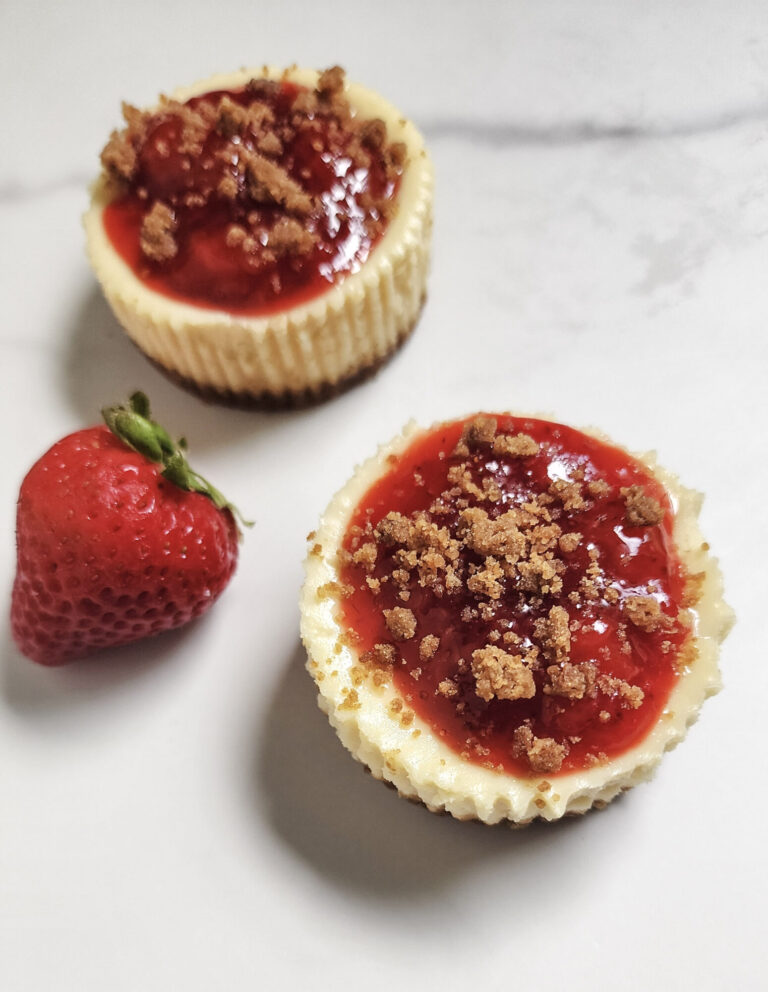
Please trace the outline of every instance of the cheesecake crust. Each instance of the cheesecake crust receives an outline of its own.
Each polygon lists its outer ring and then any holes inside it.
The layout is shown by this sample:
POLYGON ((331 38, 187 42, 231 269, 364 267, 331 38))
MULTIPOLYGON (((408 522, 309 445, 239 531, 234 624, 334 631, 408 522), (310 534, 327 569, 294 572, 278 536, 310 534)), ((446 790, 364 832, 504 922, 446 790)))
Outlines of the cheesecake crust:
POLYGON ((263 392, 255 395, 249 391, 234 392, 210 386, 202 386, 194 379, 185 377, 167 368, 152 358, 148 359, 154 367, 172 382, 206 402, 238 409, 266 411, 273 411, 307 409, 330 400, 376 376, 407 343, 416 326, 424 304, 424 299, 415 320, 387 353, 372 363, 334 382, 325 382, 316 387, 309 387, 297 392, 289 390, 282 393, 263 392))

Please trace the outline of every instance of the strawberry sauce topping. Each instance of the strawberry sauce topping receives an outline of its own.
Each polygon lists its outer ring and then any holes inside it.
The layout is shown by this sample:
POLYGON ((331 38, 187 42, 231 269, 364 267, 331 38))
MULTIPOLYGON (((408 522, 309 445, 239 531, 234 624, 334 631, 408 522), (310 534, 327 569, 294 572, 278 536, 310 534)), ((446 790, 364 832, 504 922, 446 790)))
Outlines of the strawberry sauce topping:
POLYGON ((390 456, 390 471, 373 486, 356 508, 344 539, 341 570, 343 617, 364 663, 379 677, 389 671, 402 698, 452 749, 469 761, 520 775, 552 775, 592 767, 618 755, 642 740, 660 717, 681 666, 691 660, 690 587, 672 540, 673 510, 668 494, 646 467, 625 452, 568 427, 539 420, 483 415, 440 427, 415 441, 401 456, 390 456))
POLYGON ((392 215, 405 155, 404 145, 389 142, 383 121, 356 119, 344 94, 344 73, 338 67, 322 73, 314 91, 287 81, 251 80, 242 90, 210 92, 182 103, 165 99, 151 114, 124 105, 127 128, 113 134, 101 157, 105 172, 116 187, 116 194, 103 212, 104 227, 115 249, 147 287, 174 299, 243 315, 264 315, 312 300, 361 266, 383 234, 392 215))

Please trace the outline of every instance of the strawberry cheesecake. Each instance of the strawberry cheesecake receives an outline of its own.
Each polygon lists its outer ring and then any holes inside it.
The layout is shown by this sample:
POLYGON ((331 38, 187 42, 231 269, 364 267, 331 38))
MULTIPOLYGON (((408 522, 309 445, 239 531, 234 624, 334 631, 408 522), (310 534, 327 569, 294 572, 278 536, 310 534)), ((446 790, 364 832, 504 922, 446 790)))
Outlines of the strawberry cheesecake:
POLYGON ((114 313, 138 348, 173 378, 211 398, 248 405, 294 405, 321 398, 376 370, 414 330, 425 297, 431 232, 432 168, 419 133, 394 107, 373 92, 348 82, 338 66, 320 73, 301 69, 278 71, 267 67, 214 77, 165 97, 150 111, 124 105, 125 128, 114 132, 101 155, 102 169, 84 220, 91 263, 114 313))
POLYGON ((330 504, 310 542, 302 600, 302 634, 320 703, 345 746, 376 776, 432 810, 486 822, 550 820, 602 806, 628 788, 649 778, 664 752, 682 740, 705 699, 719 689, 718 650, 733 620, 723 599, 720 573, 696 522, 702 499, 647 456, 634 457, 598 434, 531 417, 481 414, 424 430, 412 425, 363 465, 330 504))

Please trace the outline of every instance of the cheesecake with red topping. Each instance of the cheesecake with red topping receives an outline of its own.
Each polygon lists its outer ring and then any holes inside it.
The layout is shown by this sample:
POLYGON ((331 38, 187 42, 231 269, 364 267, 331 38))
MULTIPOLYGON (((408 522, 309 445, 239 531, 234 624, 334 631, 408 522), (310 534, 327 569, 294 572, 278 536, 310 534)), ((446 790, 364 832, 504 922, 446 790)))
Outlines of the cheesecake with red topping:
POLYGON ((649 778, 663 753, 681 740, 704 700, 719 689, 718 649, 733 620, 723 599, 720 572, 696 524, 701 499, 648 457, 634 457, 600 436, 536 418, 482 414, 423 430, 412 426, 363 465, 333 500, 311 540, 302 599, 302 633, 321 706, 351 753, 404 795, 462 819, 524 823, 598 808, 626 789, 649 778))
POLYGON ((372 92, 347 81, 341 68, 323 71, 262 69, 215 77, 161 99, 157 107, 143 111, 124 104, 125 128, 114 132, 102 153, 102 169, 85 222, 90 260, 113 311, 135 343, 170 376, 212 398, 248 405, 292 405, 320 398, 372 372, 392 354, 414 328, 425 297, 431 230, 432 169, 419 133, 390 104, 372 92))

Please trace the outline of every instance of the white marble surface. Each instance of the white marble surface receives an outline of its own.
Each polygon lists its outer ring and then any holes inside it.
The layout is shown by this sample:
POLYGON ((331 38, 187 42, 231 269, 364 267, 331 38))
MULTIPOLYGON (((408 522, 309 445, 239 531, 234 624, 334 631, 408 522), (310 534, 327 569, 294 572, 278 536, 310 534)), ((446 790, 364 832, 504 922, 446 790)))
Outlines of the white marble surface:
POLYGON ((172 431, 188 435, 199 466, 256 519, 231 588, 205 621, 184 632, 54 672, 37 668, 21 657, 0 625, 0 987, 8 992, 251 989, 529 988, 538 990, 765 989, 763 928, 766 885, 764 715, 768 684, 760 616, 766 547, 766 396, 768 300, 768 13, 763 2, 337 3, 175 2, 116 4, 6 4, 1 14, 0 346, 3 471, 0 475, 0 596, 8 602, 14 567, 14 507, 19 484, 30 463, 61 434, 96 420, 98 407, 140 385, 172 431), (575 424, 596 424, 633 449, 653 448, 686 483, 707 493, 702 525, 721 562, 739 621, 722 654, 725 689, 649 785, 579 822, 515 833, 452 822, 400 801, 349 761, 315 706, 298 641, 296 605, 305 535, 353 465, 413 416, 424 423, 481 407, 546 411, 575 424), (80 220, 101 144, 118 119, 119 101, 150 102, 159 91, 222 69, 265 62, 345 65, 351 76, 385 93, 424 129, 437 167, 436 235, 429 303, 414 339, 375 380, 315 410, 269 416, 206 406, 166 382, 129 346, 102 300, 85 261, 80 220))

